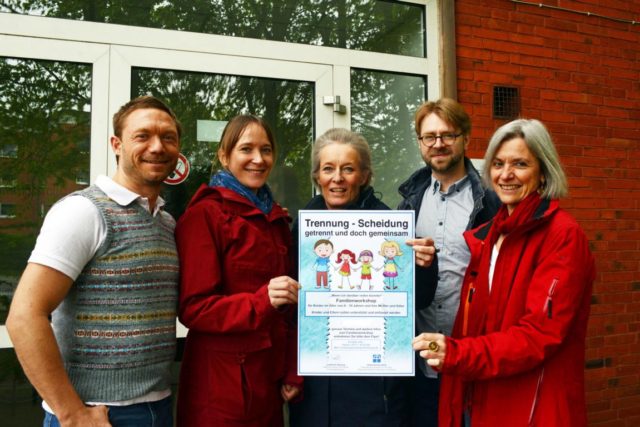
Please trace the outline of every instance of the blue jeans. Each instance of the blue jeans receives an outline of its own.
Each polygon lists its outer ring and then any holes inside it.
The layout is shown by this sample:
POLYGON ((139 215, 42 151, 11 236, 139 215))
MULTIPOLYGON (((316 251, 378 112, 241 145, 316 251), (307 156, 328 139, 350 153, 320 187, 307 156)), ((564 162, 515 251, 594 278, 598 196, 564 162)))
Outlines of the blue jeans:
MULTIPOLYGON (((125 406, 109 406, 109 420, 113 427, 173 427, 173 408, 171 396, 159 401, 125 406)), ((45 417, 43 423, 43 427, 61 427, 55 416, 45 411, 45 417)))

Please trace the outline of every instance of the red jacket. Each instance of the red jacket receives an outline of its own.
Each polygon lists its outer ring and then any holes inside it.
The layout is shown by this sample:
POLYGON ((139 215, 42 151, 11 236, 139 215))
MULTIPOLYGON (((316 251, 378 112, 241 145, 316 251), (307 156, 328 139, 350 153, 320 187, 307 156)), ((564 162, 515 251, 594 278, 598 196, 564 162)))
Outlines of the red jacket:
POLYGON ((497 260, 490 294, 481 277, 488 277, 488 272, 491 248, 489 243, 494 232, 490 222, 464 234, 471 251, 471 261, 465 276, 460 306, 451 339, 447 338, 446 357, 443 364, 439 415, 439 426, 460 427, 465 404, 471 412, 471 426, 587 426, 584 387, 585 339, 595 267, 586 236, 572 217, 560 209, 557 201, 543 200, 541 206, 529 220, 504 237, 497 260))
POLYGON ((231 190, 219 187, 211 188, 203 185, 194 196, 176 228, 176 239, 180 258, 181 276, 179 306, 179 320, 189 329, 180 374, 177 421, 179 426, 234 425, 240 422, 245 426, 282 425, 282 400, 279 389, 283 383, 301 386, 301 378, 296 375, 295 306, 277 311, 270 303, 267 290, 269 279, 290 273, 289 251, 291 243, 288 214, 277 204, 267 216, 245 198, 231 190))

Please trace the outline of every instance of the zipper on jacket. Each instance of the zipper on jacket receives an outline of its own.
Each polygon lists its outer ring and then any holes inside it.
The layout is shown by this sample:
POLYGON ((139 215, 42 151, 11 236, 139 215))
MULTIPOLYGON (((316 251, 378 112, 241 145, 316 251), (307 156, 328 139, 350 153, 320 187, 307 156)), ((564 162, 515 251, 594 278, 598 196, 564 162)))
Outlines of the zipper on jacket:
POLYGON ((535 393, 534 395, 529 418, 528 425, 531 426, 533 421, 533 418, 537 404, 537 401, 539 396, 540 390, 544 375, 544 367, 543 367, 538 378, 535 393))
POLYGON ((474 284, 475 283, 471 282, 468 290, 467 297, 464 309, 463 317, 463 321, 462 336, 465 337, 467 336, 468 326, 468 320, 470 305, 472 301, 475 290, 474 284))
POLYGON ((558 280, 557 278, 554 278, 548 290, 548 294, 543 307, 543 312, 545 312, 548 318, 551 319, 553 314, 553 297, 558 280))

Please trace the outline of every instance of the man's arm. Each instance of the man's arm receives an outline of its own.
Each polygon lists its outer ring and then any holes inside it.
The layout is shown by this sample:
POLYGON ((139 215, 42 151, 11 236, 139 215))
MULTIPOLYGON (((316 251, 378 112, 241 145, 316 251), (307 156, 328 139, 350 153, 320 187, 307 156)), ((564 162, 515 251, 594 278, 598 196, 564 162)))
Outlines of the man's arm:
POLYGON ((56 270, 39 264, 29 263, 22 276, 16 290, 6 323, 7 330, 14 345, 16 353, 25 373, 36 390, 52 409, 63 427, 84 426, 99 427, 110 426, 105 406, 87 407, 74 389, 65 371, 59 349, 49 321, 49 316, 67 294, 73 282, 71 278, 56 270))

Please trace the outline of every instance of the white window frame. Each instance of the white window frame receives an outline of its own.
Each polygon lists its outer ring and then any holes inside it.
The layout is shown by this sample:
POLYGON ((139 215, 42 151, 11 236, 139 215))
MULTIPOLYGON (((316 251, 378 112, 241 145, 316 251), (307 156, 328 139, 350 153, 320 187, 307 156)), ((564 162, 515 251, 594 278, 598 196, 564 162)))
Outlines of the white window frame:
MULTIPOLYGON (((187 71, 196 71, 313 81, 316 85, 315 131, 317 135, 332 127, 350 127, 351 68, 423 76, 427 78, 427 91, 429 99, 438 99, 442 94, 442 37, 441 0, 405 0, 405 2, 425 6, 425 45, 427 54, 426 58, 264 40, 61 19, 5 13, 0 13, 0 56, 88 63, 93 65, 92 82, 90 180, 93 184, 99 174, 113 174, 116 164, 107 142, 112 131, 109 117, 130 98, 131 67, 138 66, 187 71), (347 114, 334 114, 331 106, 322 105, 322 96, 338 95, 346 108, 347 114)), ((12 347, 3 324, 0 328, 0 348, 12 347)))

